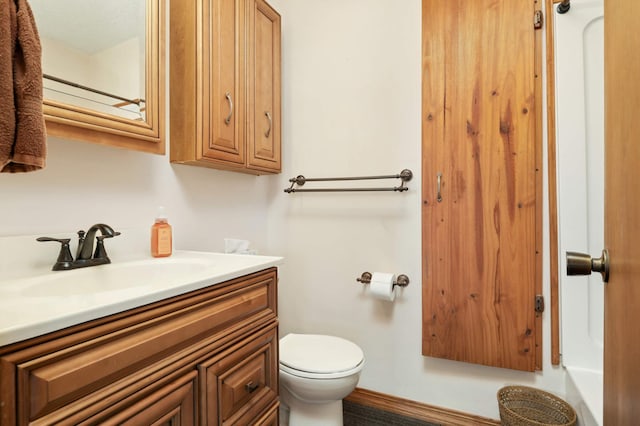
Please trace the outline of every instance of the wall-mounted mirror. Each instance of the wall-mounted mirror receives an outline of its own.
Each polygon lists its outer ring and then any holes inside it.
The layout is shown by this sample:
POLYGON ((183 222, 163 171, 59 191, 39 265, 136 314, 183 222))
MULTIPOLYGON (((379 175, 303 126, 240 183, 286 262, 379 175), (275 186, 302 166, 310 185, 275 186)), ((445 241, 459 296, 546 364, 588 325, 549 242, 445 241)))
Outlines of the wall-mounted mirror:
POLYGON ((44 111, 48 134, 57 136, 161 154, 165 153, 164 132, 164 45, 163 40, 164 18, 164 0, 30 0, 42 44, 42 54, 44 98, 44 111))

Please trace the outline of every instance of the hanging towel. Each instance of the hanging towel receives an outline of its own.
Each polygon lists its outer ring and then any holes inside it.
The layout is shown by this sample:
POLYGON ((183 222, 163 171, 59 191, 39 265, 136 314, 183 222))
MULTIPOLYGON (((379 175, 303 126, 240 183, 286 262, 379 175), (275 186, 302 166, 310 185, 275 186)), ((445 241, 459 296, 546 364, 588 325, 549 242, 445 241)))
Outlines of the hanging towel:
POLYGON ((44 118, 42 108, 43 93, 41 55, 41 45, 33 14, 26 0, 16 0, 17 37, 13 62, 13 79, 15 114, 15 136, 11 154, 8 159, 3 159, 1 172, 26 172, 38 170, 45 167, 46 150, 46 134, 44 118))
POLYGON ((17 33, 16 10, 14 0, 0 0, 0 171, 11 157, 15 138, 15 110, 13 80, 13 60, 15 52, 17 33))

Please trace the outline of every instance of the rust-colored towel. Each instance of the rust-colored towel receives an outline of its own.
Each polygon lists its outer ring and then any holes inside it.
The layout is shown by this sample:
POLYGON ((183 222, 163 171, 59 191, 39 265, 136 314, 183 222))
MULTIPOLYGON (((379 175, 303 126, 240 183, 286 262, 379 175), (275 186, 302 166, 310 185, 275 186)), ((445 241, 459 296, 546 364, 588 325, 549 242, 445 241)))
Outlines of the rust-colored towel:
POLYGON ((0 170, 8 162, 11 157, 15 138, 15 110, 13 80, 13 60, 15 52, 17 32, 16 11, 14 0, 0 0, 0 170))
POLYGON ((15 112, 15 136, 11 154, 7 160, 2 159, 2 172, 27 172, 41 169, 45 167, 46 152, 46 133, 42 107, 43 91, 42 80, 41 47, 39 36, 31 9, 26 0, 10 0, 16 3, 17 37, 13 62, 13 81, 15 112))

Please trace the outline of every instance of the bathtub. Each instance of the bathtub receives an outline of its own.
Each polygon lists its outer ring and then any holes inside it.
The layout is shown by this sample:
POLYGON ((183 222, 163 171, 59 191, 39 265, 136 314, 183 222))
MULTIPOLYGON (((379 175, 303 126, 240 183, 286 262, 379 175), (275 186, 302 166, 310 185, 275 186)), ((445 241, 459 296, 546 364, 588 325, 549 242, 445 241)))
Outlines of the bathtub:
POLYGON ((563 14, 554 13, 552 18, 555 30, 556 97, 558 188, 558 206, 560 273, 561 347, 562 363, 567 373, 567 398, 577 410, 583 425, 601 425, 603 413, 603 345, 604 323, 604 285, 599 274, 567 277, 565 253, 569 251, 584 252, 598 258, 604 246, 604 39, 603 0, 572 0, 570 12, 563 14))

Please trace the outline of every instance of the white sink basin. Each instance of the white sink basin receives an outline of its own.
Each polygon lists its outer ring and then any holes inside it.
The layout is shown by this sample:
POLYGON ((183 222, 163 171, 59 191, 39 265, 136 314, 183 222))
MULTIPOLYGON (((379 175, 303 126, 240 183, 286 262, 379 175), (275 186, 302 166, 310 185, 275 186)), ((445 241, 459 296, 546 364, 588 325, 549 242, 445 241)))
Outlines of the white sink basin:
POLYGON ((182 251, 175 251, 171 257, 155 259, 148 257, 129 260, 117 259, 111 264, 83 268, 67 271, 46 271, 38 270, 37 274, 22 278, 0 280, 0 346, 37 336, 83 322, 137 307, 220 283, 271 267, 279 265, 283 259, 279 257, 243 255, 182 251))
POLYGON ((58 271, 44 276, 31 278, 24 281, 19 293, 26 297, 64 297, 80 295, 92 295, 122 291, 138 292, 142 290, 150 289, 163 283, 170 282, 186 281, 205 270, 212 272, 215 268, 215 264, 205 259, 195 258, 169 258, 151 259, 95 266, 68 271, 58 271))

